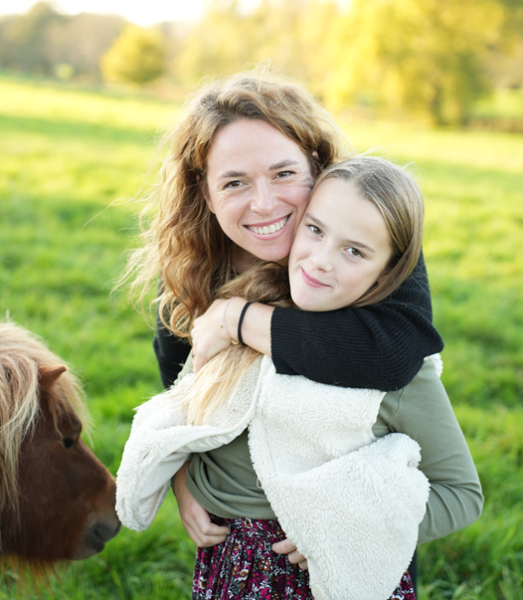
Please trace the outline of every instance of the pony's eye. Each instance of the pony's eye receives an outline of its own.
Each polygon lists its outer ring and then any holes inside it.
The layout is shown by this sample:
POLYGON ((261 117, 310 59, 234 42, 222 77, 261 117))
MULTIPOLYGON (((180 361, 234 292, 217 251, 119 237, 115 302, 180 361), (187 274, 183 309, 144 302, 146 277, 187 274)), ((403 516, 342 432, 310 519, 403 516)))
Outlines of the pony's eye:
POLYGON ((62 443, 66 449, 70 449, 75 443, 75 438, 71 437, 66 437, 62 439, 62 443))

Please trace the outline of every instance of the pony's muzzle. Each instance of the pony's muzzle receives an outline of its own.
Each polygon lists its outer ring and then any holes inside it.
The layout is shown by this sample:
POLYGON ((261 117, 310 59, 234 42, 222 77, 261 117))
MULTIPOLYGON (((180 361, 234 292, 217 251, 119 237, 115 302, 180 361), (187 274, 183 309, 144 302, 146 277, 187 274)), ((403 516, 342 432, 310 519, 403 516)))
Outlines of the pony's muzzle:
POLYGON ((117 535, 121 527, 121 523, 115 513, 109 515, 105 515, 87 526, 82 540, 79 546, 73 556, 73 560, 82 560, 100 552, 104 549, 106 543, 117 535))

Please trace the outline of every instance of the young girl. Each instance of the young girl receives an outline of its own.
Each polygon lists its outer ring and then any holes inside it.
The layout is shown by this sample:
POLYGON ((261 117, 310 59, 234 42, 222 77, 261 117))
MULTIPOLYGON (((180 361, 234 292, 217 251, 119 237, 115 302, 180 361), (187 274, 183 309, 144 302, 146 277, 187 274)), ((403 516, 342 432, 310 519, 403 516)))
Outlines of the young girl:
MULTIPOLYGON (((187 487, 215 521, 228 525, 230 533, 224 543, 198 551, 192 598, 312 598, 352 598, 359 599, 414 598, 406 568, 414 551, 428 493, 426 478, 414 468, 419 460, 417 445, 405 436, 387 433, 404 432, 419 443, 423 457, 420 468, 432 485, 427 512, 419 531, 427 539, 434 539, 434 521, 448 519, 448 529, 439 527, 439 536, 470 523, 478 517, 482 501, 478 478, 464 440, 431 362, 426 360, 425 393, 430 399, 427 417, 419 417, 428 405, 420 399, 394 397, 382 404, 384 392, 331 387, 311 382, 305 378, 276 375, 270 360, 239 344, 219 354, 195 376, 186 377, 175 387, 139 408, 118 475, 118 511, 123 523, 137 530, 148 526, 169 488, 170 479, 194 452, 188 471, 187 487), (272 553, 271 543, 285 537, 277 520, 308 560, 311 579, 281 555, 272 553)), ((291 299, 297 307, 310 311, 334 311, 348 305, 363 306, 386 299, 412 271, 420 255, 424 206, 416 184, 401 168, 381 159, 363 155, 328 168, 317 181, 292 247, 288 270, 291 299)), ((283 306, 290 302, 285 270, 276 263, 252 268, 225 286, 218 295, 227 298, 222 323, 227 328, 227 309, 237 296, 283 306)), ((241 318, 237 332, 229 332, 241 340, 241 318)))

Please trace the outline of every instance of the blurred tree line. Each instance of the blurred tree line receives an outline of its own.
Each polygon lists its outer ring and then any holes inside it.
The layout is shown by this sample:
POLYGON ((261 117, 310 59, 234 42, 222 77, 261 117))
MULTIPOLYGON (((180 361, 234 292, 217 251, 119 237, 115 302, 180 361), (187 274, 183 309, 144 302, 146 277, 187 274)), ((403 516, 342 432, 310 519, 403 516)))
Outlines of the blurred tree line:
POLYGON ((58 13, 49 3, 39 2, 23 15, 11 15, 0 19, 0 68, 32 74, 53 75, 66 79, 72 76, 142 85, 161 77, 177 85, 192 85, 205 76, 238 71, 248 64, 268 59, 285 73, 304 82, 333 110, 354 106, 366 107, 388 116, 417 115, 438 124, 461 124, 467 121, 473 102, 496 88, 523 88, 523 3, 519 0, 348 0, 262 0, 249 11, 240 0, 209 0, 204 16, 195 24, 165 23, 145 29, 130 25, 122 17, 90 14, 69 16, 58 13))

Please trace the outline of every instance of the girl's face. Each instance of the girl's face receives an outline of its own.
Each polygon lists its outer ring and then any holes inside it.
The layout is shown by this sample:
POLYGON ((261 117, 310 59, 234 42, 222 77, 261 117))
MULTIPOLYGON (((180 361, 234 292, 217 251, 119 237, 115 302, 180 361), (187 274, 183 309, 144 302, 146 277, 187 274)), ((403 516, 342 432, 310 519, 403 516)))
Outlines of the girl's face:
POLYGON ((313 178, 307 157, 295 142, 264 121, 240 119, 220 129, 213 140, 207 162, 207 183, 204 194, 210 209, 215 215, 223 231, 238 247, 234 265, 239 271, 248 266, 254 256, 265 261, 278 261, 288 256, 297 226, 304 212, 313 184, 313 178))
POLYGON ((299 308, 310 311, 327 311, 339 309, 353 303, 372 287, 386 272, 386 267, 392 254, 390 235, 379 209, 371 202, 362 198, 356 186, 342 179, 327 179, 315 190, 297 230, 296 236, 290 252, 289 265, 289 274, 292 299, 299 308))

